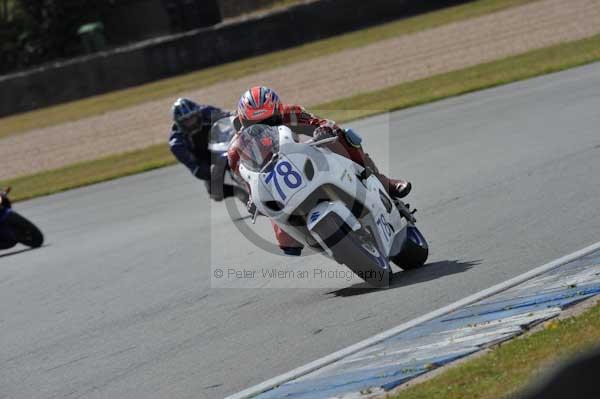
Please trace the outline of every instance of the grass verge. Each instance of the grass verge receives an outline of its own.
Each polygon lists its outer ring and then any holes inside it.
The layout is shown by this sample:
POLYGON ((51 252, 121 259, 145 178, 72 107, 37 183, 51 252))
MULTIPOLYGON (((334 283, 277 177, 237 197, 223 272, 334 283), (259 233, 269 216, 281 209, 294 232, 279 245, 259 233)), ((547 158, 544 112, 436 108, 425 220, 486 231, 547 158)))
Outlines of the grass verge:
POLYGON ((113 92, 0 119, 0 138, 37 128, 41 128, 121 109, 144 102, 177 95, 181 92, 205 87, 221 81, 238 78, 295 63, 308 59, 366 45, 390 38, 432 28, 450 23, 475 17, 530 2, 535 0, 480 0, 472 2, 346 34, 314 42, 293 48, 222 65, 175 77, 166 79, 131 88, 113 92))
POLYGON ((166 166, 175 163, 166 143, 162 145, 156 145, 140 150, 114 155, 100 159, 71 165, 66 167, 24 177, 3 181, 0 187, 12 186, 13 190, 11 197, 14 201, 24 200, 67 190, 146 171, 166 166))
POLYGON ((563 70, 600 60, 600 35, 596 35, 590 38, 561 44, 533 51, 523 54, 415 81, 405 83, 385 89, 369 93, 365 93, 319 105, 318 109, 336 111, 324 112, 327 116, 335 120, 349 120, 368 116, 372 114, 373 110, 392 111, 430 102, 452 96, 459 95, 512 82, 563 70))
MULTIPOLYGON (((323 110, 323 115, 342 122, 374 114, 373 108, 380 112, 396 110, 474 91, 557 71, 600 60, 600 34, 590 38, 537 50, 524 54, 416 81, 402 84, 376 92, 362 94, 313 107, 313 109, 323 110), (326 111, 328 110, 351 110, 349 111, 326 111)), ((82 163, 51 171, 1 182, 0 185, 12 185, 15 190, 14 200, 26 199, 140 172, 174 163, 166 145, 159 145, 129 153, 111 156, 107 158, 82 163)))
POLYGON ((452 368, 438 376, 415 386, 408 388, 392 398, 397 399, 415 399, 434 398, 457 399, 461 398, 480 399, 494 399, 510 397, 522 389, 550 364, 555 364, 569 356, 581 353, 600 342, 600 305, 596 304, 593 308, 576 317, 547 322, 543 330, 501 345, 489 353, 452 368))

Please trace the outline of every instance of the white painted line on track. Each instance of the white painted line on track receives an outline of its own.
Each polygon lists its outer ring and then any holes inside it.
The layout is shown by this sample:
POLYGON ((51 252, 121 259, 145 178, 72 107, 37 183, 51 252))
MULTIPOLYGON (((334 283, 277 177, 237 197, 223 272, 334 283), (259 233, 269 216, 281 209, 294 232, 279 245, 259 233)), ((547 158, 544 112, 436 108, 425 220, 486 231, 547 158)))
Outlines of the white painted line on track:
POLYGON ((442 316, 456 310, 501 292, 539 275, 600 249, 600 241, 589 246, 538 267, 525 273, 474 294, 448 305, 366 339, 355 344, 273 378, 237 393, 229 396, 225 399, 243 399, 250 398, 278 386, 312 372, 384 340, 423 323, 442 316))

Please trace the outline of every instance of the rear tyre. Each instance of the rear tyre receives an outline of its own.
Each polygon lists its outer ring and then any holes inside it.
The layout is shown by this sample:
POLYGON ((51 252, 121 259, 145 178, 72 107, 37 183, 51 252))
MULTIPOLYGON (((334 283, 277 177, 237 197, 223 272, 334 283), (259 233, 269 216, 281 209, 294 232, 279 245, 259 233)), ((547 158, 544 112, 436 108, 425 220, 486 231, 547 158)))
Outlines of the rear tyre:
POLYGON ((422 267, 425 263, 428 257, 428 246, 427 242, 419 230, 413 226, 407 226, 407 237, 402 250, 399 254, 392 258, 392 261, 404 270, 410 270, 422 267))
POLYGON ((378 248, 367 242, 356 233, 336 214, 329 214, 312 229, 326 244, 332 251, 335 259, 339 262, 344 264, 350 269, 359 277, 372 286, 381 288, 389 286, 390 270, 388 262, 379 252, 378 248))
POLYGON ((44 237, 41 231, 31 222, 16 212, 12 211, 8 216, 7 214, 6 222, 13 232, 16 240, 20 243, 33 248, 37 248, 42 246, 44 241, 44 237))

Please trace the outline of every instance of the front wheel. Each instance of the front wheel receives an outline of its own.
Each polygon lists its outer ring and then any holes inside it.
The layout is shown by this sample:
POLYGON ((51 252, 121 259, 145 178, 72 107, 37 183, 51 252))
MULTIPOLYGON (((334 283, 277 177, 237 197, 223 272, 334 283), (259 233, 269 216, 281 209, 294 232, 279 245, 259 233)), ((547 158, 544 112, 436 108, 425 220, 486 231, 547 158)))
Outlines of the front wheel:
POLYGON ((334 257, 337 261, 344 264, 349 268, 359 277, 370 285, 377 287, 385 287, 389 286, 390 271, 389 265, 386 259, 382 257, 376 245, 366 240, 353 230, 336 214, 329 214, 312 229, 324 242, 326 246, 331 249, 334 257))
POLYGON ((20 243, 33 248, 37 248, 42 246, 44 239, 42 232, 30 221, 16 212, 12 211, 7 217, 5 221, 8 226, 12 230, 16 240, 20 243))
POLYGON ((219 157, 215 163, 211 165, 210 170, 210 180, 206 182, 207 189, 211 199, 218 202, 222 201, 226 196, 225 190, 224 179, 227 163, 227 158, 223 159, 223 157, 219 157))
POLYGON ((398 255, 397 255, 390 259, 404 270, 412 270, 423 266, 428 258, 428 244, 421 232, 416 227, 408 225, 407 230, 407 236, 403 248, 398 255))

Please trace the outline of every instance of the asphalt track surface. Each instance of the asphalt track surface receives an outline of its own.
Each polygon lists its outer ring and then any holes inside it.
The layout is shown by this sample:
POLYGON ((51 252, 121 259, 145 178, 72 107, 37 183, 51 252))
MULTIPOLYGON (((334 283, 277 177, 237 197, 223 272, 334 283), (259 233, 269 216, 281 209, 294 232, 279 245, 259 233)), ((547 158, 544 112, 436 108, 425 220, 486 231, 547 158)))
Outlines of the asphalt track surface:
MULTIPOLYGON (((234 226, 223 204, 209 205, 203 186, 195 182, 181 166, 172 167, 18 204, 15 208, 44 228, 48 246, 36 251, 0 252, 0 398, 220 398, 279 374, 598 241, 600 221, 600 63, 350 124, 363 134, 367 149, 378 159, 393 153, 389 165, 394 174, 411 178, 416 186, 410 200, 419 210, 420 226, 431 244, 429 266, 417 271, 398 274, 391 289, 375 291, 356 288, 354 282, 332 281, 333 288, 297 288, 298 281, 267 281, 261 289, 211 288, 211 269, 249 264, 293 269, 309 262, 334 270, 336 266, 322 257, 282 258, 252 246, 234 226)), ((268 221, 260 218, 255 228, 269 237, 268 221)))

